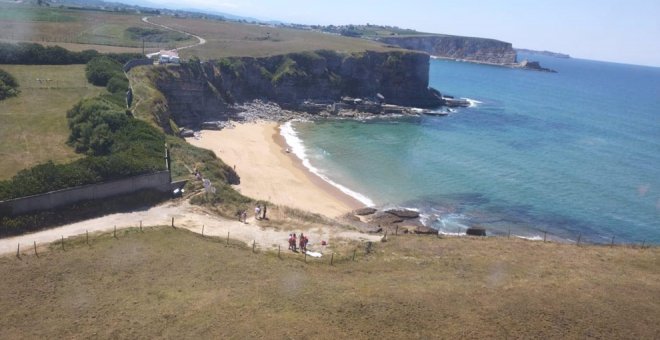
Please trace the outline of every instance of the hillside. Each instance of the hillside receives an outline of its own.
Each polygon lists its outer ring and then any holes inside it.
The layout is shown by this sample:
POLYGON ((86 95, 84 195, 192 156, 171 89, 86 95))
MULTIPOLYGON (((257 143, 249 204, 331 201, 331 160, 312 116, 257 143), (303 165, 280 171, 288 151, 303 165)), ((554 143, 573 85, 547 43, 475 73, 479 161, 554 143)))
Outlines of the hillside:
POLYGON ((32 249, 25 250, 20 260, 12 256, 0 258, 0 310, 4 311, 0 323, 0 338, 181 338, 311 338, 318 339, 363 338, 656 338, 660 333, 660 305, 656 302, 660 292, 660 253, 657 248, 640 249, 559 244, 492 238, 485 239, 408 236, 390 237, 390 242, 374 244, 372 253, 366 255, 364 246, 358 246, 354 263, 352 247, 327 249, 323 258, 305 263, 302 257, 283 250, 281 260, 276 253, 256 253, 232 240, 227 248, 224 239, 205 238, 184 230, 163 228, 121 231, 114 240, 112 234, 90 235, 91 246, 85 245, 85 237, 66 241, 65 252, 56 243, 48 253, 41 249, 38 257, 31 255, 32 249), (332 267, 330 251, 335 251, 332 267))

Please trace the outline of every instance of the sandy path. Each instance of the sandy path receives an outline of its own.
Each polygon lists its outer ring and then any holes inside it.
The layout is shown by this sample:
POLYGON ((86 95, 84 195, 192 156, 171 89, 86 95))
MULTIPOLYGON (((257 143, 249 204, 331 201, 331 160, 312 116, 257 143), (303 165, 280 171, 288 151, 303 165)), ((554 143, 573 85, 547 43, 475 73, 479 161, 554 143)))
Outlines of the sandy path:
POLYGON ((305 169, 298 158, 284 151, 284 145, 276 143, 276 139, 280 138, 279 133, 279 124, 272 122, 238 124, 236 127, 217 131, 206 130, 201 132, 200 138, 186 138, 188 142, 193 145, 214 151, 217 156, 230 166, 234 166, 241 179, 241 184, 235 187, 243 194, 253 198, 267 200, 277 204, 298 208, 332 217, 342 215, 362 205, 359 202, 341 192, 305 169))
MULTIPOLYGON (((204 225, 204 235, 226 237, 230 232, 230 238, 250 244, 255 241, 259 249, 276 249, 279 244, 286 250, 288 246, 288 235, 292 232, 301 232, 297 230, 278 230, 262 228, 250 220, 246 224, 233 220, 229 220, 208 214, 198 207, 190 205, 186 202, 170 202, 144 210, 125 213, 112 214, 101 217, 20 236, 0 239, 0 254, 16 253, 17 244, 21 243, 21 249, 31 249, 34 241, 39 245, 60 240, 62 236, 67 237, 85 234, 86 230, 91 233, 112 231, 115 225, 119 229, 138 226, 141 220, 144 227, 163 225, 170 225, 173 216, 176 228, 184 228, 200 234, 204 225)), ((352 231, 339 230, 329 227, 307 230, 311 243, 310 250, 321 251, 320 240, 334 240, 338 238, 377 241, 380 237, 352 231)))

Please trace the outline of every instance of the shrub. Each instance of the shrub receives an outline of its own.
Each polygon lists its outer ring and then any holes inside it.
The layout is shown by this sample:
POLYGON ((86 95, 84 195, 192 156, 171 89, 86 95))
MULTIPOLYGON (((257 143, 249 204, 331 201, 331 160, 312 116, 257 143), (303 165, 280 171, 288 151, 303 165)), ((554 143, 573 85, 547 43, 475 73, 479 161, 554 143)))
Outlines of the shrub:
POLYGON ((100 56, 94 58, 88 62, 85 69, 85 73, 88 81, 93 84, 99 86, 106 86, 111 78, 116 77, 121 77, 122 69, 122 65, 118 62, 106 56, 100 56))
MULTIPOLYGON (((59 46, 44 46, 34 43, 23 43, 13 44, 0 42, 0 64, 42 65, 55 65, 84 64, 101 55, 100 53, 94 50, 87 50, 79 52, 75 52, 67 50, 59 46)), ((131 59, 144 58, 140 53, 111 53, 104 55, 122 64, 131 59)))
POLYGON ((19 88, 18 90, 19 85, 16 79, 9 73, 1 69, 0 70, 0 100, 10 97, 19 95, 19 88))

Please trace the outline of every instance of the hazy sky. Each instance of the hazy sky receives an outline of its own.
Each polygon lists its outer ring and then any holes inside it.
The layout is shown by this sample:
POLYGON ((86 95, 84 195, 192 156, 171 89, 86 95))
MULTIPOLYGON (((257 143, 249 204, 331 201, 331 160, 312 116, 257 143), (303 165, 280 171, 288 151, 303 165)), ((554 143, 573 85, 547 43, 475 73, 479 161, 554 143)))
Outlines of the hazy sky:
POLYGON ((636 64, 660 66, 660 0, 629 0, 625 1, 607 0, 588 0, 520 1, 516 0, 504 1, 444 0, 440 1, 422 0, 393 1, 351 0, 316 1, 312 0, 222 0, 218 1, 206 0, 151 0, 156 3, 166 6, 209 9, 238 15, 306 24, 363 24, 367 23, 398 26, 429 32, 493 38, 513 43, 514 47, 536 49, 567 53, 574 57, 636 64))

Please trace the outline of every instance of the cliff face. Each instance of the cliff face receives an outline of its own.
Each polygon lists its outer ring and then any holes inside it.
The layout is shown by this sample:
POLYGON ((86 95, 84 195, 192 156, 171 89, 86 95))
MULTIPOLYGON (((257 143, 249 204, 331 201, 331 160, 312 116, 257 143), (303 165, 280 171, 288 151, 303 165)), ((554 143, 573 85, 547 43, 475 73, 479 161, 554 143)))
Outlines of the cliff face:
POLYGON ((380 42, 401 47, 407 49, 422 51, 438 57, 467 60, 476 62, 507 65, 516 63, 516 53, 511 43, 504 42, 492 39, 468 37, 436 35, 432 36, 389 37, 379 38, 380 42))
POLYGON ((366 98, 375 98, 378 93, 384 96, 387 103, 420 107, 439 107, 443 102, 428 88, 429 56, 423 53, 409 52, 365 52, 357 54, 342 54, 330 51, 317 51, 258 58, 245 57, 228 58, 202 63, 192 61, 177 67, 155 67, 151 78, 167 100, 171 118, 180 125, 189 125, 207 119, 223 119, 231 115, 229 105, 256 99, 264 99, 284 105, 296 104, 308 99, 317 100, 338 100, 343 96, 366 98))

